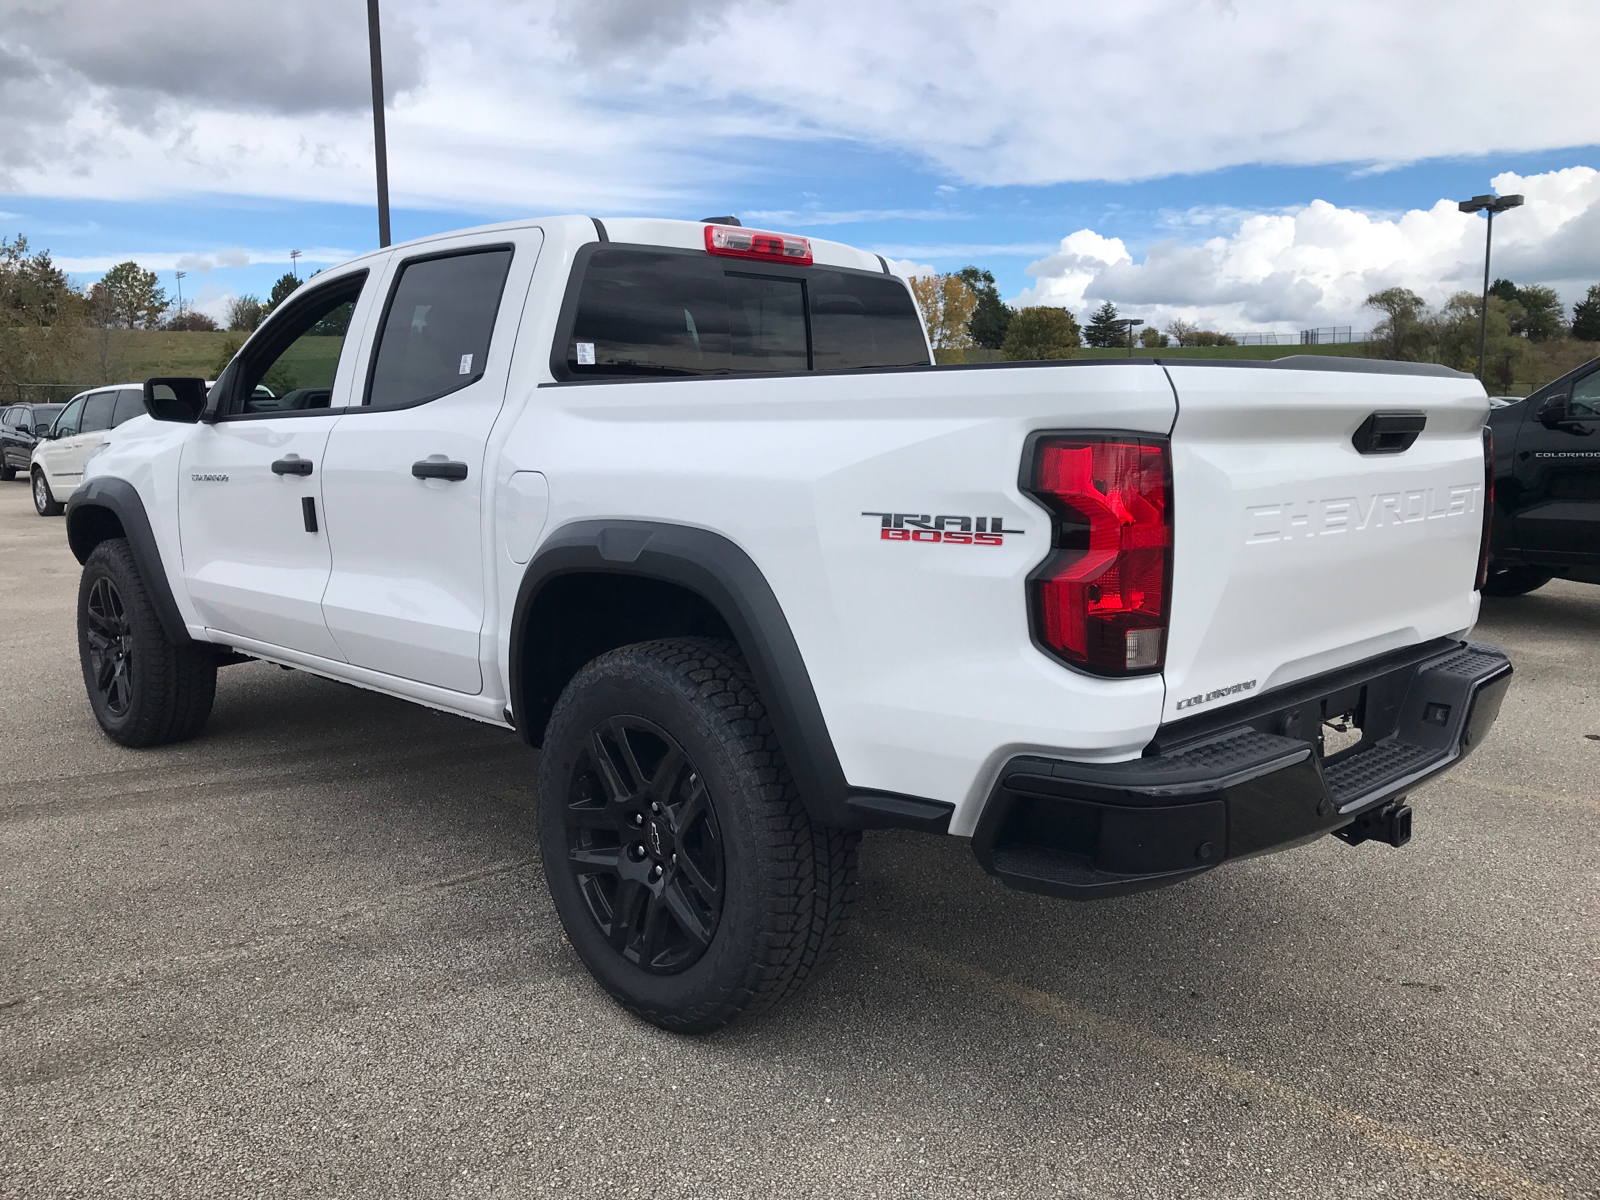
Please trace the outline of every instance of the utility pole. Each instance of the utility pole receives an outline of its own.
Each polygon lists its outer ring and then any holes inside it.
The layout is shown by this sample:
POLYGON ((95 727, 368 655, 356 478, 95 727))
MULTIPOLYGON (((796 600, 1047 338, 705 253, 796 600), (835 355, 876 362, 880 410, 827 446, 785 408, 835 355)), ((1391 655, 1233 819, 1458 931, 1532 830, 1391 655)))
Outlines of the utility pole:
POLYGON ((1478 377, 1486 389, 1486 340, 1493 219, 1496 213, 1520 206, 1524 203, 1524 197, 1519 194, 1506 196, 1482 195, 1458 203, 1459 211, 1470 214, 1480 210, 1487 212, 1484 279, 1480 319, 1480 340, 1478 360, 1478 377))
POLYGON ((380 34, 379 0, 367 0, 375 148, 378 218, 380 248, 391 245, 386 140, 380 34))

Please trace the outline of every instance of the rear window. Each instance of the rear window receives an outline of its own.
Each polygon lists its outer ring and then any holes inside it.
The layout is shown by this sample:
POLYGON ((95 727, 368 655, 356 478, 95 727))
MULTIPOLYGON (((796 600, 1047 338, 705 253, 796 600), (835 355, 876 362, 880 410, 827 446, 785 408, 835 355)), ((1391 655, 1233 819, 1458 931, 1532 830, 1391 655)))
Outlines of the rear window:
POLYGON ((565 358, 569 376, 669 376, 779 372, 929 365, 928 353, 912 298, 903 283, 893 277, 824 268, 767 269, 760 263, 731 262, 700 253, 610 246, 592 251, 584 270, 565 358))

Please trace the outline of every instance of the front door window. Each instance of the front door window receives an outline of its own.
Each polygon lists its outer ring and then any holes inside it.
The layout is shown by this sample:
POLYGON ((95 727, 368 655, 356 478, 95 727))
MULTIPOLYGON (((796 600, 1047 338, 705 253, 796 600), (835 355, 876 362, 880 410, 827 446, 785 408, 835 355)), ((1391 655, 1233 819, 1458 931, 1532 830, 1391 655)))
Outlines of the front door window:
POLYGON ((315 289, 289 302, 292 306, 266 328, 261 344, 247 346, 229 390, 226 416, 252 416, 324 411, 331 407, 338 368, 346 350, 350 321, 366 275, 363 271, 315 289))

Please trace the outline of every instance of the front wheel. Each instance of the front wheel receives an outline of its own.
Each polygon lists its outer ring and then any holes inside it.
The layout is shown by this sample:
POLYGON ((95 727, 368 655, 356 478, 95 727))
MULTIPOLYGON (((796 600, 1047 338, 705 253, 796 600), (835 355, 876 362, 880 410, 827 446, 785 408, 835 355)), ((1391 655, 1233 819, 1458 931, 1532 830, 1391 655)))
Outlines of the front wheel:
POLYGON ((5 462, 3 457, 0 457, 0 481, 9 482, 15 480, 17 472, 17 468, 9 463, 5 462))
POLYGON ((184 740, 198 733, 209 715, 214 699, 217 664, 215 647, 202 644, 175 645, 165 634, 127 541, 110 538, 96 546, 85 563, 78 598, 78 626, 81 667, 91 708, 105 734, 128 747, 144 747, 184 740))
POLYGON ((1496 569, 1492 566, 1481 592, 1487 596, 1512 597, 1523 595, 1542 587, 1554 577, 1550 574, 1527 567, 1509 567, 1496 569))
POLYGON ((63 512, 63 505, 55 500, 42 470, 35 469, 32 474, 32 492, 36 510, 41 517, 58 516, 63 512))
POLYGON ((584 667, 565 689, 552 715, 539 767, 538 810, 542 858, 555 907, 573 947, 600 984, 627 1008, 660 1027, 679 1032, 705 1032, 769 1007, 797 989, 822 965, 843 933, 853 906, 858 833, 821 826, 807 816, 748 668, 730 643, 705 638, 640 643, 607 653, 584 667))

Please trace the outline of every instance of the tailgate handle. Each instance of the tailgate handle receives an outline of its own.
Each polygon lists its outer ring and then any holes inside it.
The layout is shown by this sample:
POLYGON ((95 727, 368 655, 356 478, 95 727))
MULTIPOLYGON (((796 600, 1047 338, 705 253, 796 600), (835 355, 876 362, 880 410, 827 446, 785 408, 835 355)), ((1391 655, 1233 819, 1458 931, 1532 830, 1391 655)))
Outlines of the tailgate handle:
POLYGON ((1416 441, 1426 424, 1426 413, 1419 411, 1400 411, 1386 412, 1378 411, 1370 414, 1352 436, 1353 447, 1361 454, 1396 454, 1404 452, 1416 441))

